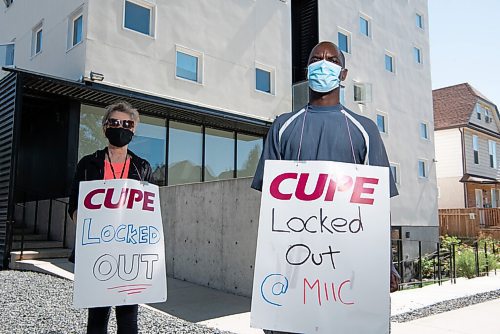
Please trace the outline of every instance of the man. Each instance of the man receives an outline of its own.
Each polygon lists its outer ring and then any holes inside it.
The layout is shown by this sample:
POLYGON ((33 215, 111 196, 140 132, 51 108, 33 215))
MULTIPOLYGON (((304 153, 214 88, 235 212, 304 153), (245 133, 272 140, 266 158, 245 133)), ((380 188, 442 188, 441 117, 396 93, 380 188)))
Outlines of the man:
MULTIPOLYGON (((345 59, 342 53, 336 45, 330 42, 321 42, 314 47, 309 56, 308 64, 309 104, 300 111, 281 115, 274 121, 267 135, 263 150, 252 184, 252 188, 262 191, 262 185, 265 160, 311 160, 332 161, 390 167, 385 148, 377 127, 372 120, 354 113, 340 104, 340 82, 346 79, 348 71, 345 67, 345 59)), ((399 276, 393 266, 391 272, 391 292, 396 291, 398 286, 399 276)), ((394 179, 390 176, 390 197, 398 195, 394 179)), ((277 334, 281 332, 263 330, 269 334, 277 334)))

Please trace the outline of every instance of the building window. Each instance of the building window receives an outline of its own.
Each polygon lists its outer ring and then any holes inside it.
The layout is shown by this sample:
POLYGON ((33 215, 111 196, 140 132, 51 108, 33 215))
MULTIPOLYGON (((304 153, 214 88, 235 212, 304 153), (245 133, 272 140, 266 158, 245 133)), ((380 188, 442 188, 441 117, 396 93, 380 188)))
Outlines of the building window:
POLYGON ((338 45, 340 49, 341 50, 346 53, 350 53, 351 52, 350 39, 350 34, 346 32, 340 32, 339 30, 338 35, 338 45))
POLYGON ((124 8, 124 27, 131 30, 150 36, 154 36, 154 5, 148 3, 144 1, 137 0, 133 1, 126 0, 124 8))
POLYGON ((399 164, 394 163, 390 163, 390 168, 391 176, 394 180, 395 183, 399 185, 400 183, 399 166, 399 164))
POLYGON ((256 68, 256 90, 268 93, 271 93, 271 72, 258 68, 256 68))
POLYGON ((371 90, 371 84, 365 83, 359 83, 355 82, 353 85, 354 102, 361 103, 371 102, 372 97, 371 90))
POLYGON ((420 137, 423 139, 429 139, 428 130, 428 125, 425 123, 420 123, 420 137))
POLYGON ((255 173, 257 166, 263 147, 263 137, 237 133, 237 177, 253 177, 255 173))
POLYGON ((9 44, 0 44, 0 67, 5 66, 13 66, 14 64, 14 60, 15 44, 11 43, 9 44))
POLYGON ((359 21, 360 29, 360 33, 368 37, 370 37, 371 33, 370 20, 367 18, 363 16, 360 16, 359 21))
POLYGON ((229 179, 234 177, 235 147, 235 132, 209 128, 206 128, 205 137, 205 155, 204 178, 205 181, 211 181, 216 180, 229 179))
POLYGON ((147 160, 150 164, 152 168, 153 183, 160 186, 165 186, 166 164, 166 151, 167 139, 166 120, 163 118, 159 118, 142 115, 140 117, 140 121, 137 127, 136 132, 129 146, 132 151, 139 156, 147 160))
POLYGON ((378 114, 376 116, 376 121, 378 129, 380 133, 387 133, 387 125, 386 118, 384 115, 378 114))
POLYGON ((475 107, 476 115, 477 119, 480 120, 481 120, 481 116, 483 108, 482 107, 478 102, 475 107))
POLYGON ((394 73, 395 71, 394 61, 394 57, 392 55, 386 54, 385 55, 385 69, 390 72, 394 73))
POLYGON ((423 15, 416 13, 415 19, 416 21, 416 25, 417 27, 422 29, 424 28, 423 15))
POLYGON ((203 133, 202 126, 172 121, 169 121, 169 128, 168 151, 168 184, 172 185, 199 182, 202 180, 203 133))
POLYGON ((479 164, 479 147, 478 136, 474 135, 473 135, 472 139, 473 143, 474 158, 474 162, 475 164, 479 164))
POLYGON ((176 49, 176 77, 200 83, 202 83, 202 53, 198 52, 177 46, 176 49))
POLYGON ((422 58, 421 49, 415 47, 413 48, 414 54, 414 61, 418 64, 422 64, 422 58))
POLYGON ((427 164, 425 160, 419 160, 418 163, 418 176, 421 178, 427 178, 428 174, 427 169, 427 164))
POLYGON ((76 45, 82 41, 83 29, 83 14, 79 16, 73 20, 73 25, 72 42, 72 46, 76 45))
POLYGON ((32 36, 32 56, 34 56, 38 54, 42 51, 43 43, 43 34, 42 23, 39 23, 34 29, 33 27, 32 36))
POLYGON ((484 118, 486 123, 490 123, 493 121, 491 112, 488 107, 485 106, 480 103, 476 103, 475 107, 476 117, 479 120, 481 120, 482 114, 484 114, 484 118))
POLYGON ((340 90, 339 95, 340 103, 343 105, 345 105, 345 87, 342 85, 340 85, 340 90))
POLYGON ((489 153, 490 167, 496 169, 497 167, 496 145, 496 142, 491 140, 490 140, 488 142, 489 149, 489 153))

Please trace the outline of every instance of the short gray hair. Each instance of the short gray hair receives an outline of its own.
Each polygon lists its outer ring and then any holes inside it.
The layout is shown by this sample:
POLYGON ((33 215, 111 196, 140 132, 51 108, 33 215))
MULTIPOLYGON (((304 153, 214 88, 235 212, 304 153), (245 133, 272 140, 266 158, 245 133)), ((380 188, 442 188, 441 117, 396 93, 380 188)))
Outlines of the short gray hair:
POLYGON ((136 109, 132 107, 132 105, 125 101, 120 101, 118 102, 113 104, 106 107, 106 111, 104 116, 102 120, 102 125, 104 126, 112 113, 115 112, 120 112, 127 113, 136 124, 139 123, 140 119, 139 117, 139 113, 136 109))

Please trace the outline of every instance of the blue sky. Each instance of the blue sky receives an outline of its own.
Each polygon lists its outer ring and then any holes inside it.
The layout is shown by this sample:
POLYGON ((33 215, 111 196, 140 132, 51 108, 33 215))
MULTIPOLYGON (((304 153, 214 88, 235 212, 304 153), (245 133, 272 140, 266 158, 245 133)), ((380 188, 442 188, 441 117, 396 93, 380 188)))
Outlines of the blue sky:
POLYGON ((433 89, 465 82, 470 83, 500 108, 500 0, 480 0, 476 1, 466 0, 428 0, 429 8, 429 24, 432 80, 433 89))

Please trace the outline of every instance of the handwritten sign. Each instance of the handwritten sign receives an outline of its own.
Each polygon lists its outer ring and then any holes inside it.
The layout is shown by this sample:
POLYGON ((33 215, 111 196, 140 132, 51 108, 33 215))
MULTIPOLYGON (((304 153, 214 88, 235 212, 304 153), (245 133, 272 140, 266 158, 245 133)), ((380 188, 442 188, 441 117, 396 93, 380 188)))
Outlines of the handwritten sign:
POLYGON ((295 162, 291 161, 266 161, 263 184, 251 310, 251 327, 299 333, 388 333, 390 312, 389 298, 390 254, 389 185, 389 168, 320 161, 295 162))
POLYGON ((134 304, 150 302, 161 302, 166 300, 167 293, 164 242, 158 186, 150 184, 145 184, 135 180, 119 180, 92 181, 80 183, 77 219, 75 275, 74 290, 74 307, 82 308, 134 304))

